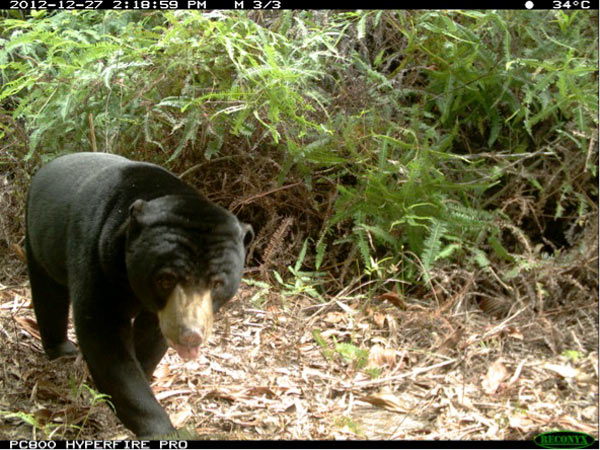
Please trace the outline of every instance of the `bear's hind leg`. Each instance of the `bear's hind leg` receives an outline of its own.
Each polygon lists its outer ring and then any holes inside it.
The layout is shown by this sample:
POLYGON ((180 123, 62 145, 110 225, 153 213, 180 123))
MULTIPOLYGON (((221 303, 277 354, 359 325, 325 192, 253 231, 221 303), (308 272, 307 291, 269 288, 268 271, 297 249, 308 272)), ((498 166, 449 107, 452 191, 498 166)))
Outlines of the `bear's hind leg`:
POLYGON ((77 349, 67 338, 68 317, 69 309, 69 301, 67 288, 57 283, 44 272, 42 268, 38 266, 29 252, 28 257, 28 263, 32 300, 44 350, 49 359, 53 359, 63 356, 70 356, 77 353, 77 349))

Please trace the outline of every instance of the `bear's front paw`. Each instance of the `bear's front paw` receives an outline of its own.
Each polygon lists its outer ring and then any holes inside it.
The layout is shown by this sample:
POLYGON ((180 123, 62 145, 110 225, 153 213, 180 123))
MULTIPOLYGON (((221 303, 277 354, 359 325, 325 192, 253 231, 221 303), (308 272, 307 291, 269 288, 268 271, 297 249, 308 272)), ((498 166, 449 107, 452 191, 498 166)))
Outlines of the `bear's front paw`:
POLYGON ((74 344, 68 340, 58 345, 44 349, 49 359, 52 360, 61 357, 73 357, 77 355, 78 351, 74 344))
POLYGON ((201 438, 196 431, 184 428, 165 434, 153 435, 147 438, 151 440, 197 440, 201 438))

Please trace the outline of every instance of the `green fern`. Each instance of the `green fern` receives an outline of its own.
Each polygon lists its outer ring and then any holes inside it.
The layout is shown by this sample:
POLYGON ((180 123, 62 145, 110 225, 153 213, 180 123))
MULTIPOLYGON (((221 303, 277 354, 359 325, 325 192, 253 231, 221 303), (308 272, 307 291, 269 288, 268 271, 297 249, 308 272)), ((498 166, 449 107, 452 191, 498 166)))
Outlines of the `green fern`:
POLYGON ((443 223, 436 219, 431 219, 431 224, 428 237, 424 240, 424 249, 420 256, 423 269, 423 274, 425 281, 429 281, 430 277, 430 271, 433 265, 433 264, 440 254, 443 236, 446 231, 446 227, 443 223))
POLYGON ((368 269, 372 268, 371 267, 370 251, 368 242, 365 236, 364 231, 355 232, 354 236, 355 238, 355 243, 359 250, 364 266, 368 269))

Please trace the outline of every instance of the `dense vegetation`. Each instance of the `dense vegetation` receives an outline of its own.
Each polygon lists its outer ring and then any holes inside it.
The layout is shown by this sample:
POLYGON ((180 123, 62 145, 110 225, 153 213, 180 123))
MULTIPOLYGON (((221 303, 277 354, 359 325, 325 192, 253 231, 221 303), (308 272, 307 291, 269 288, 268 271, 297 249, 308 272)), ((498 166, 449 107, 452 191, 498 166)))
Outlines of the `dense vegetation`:
MULTIPOLYGON (((162 163, 181 173, 219 203, 234 210, 260 232, 252 250, 253 263, 266 275, 277 269, 276 279, 286 286, 283 273, 287 265, 312 295, 344 288, 349 280, 403 292, 406 282, 426 285, 454 262, 466 270, 489 269, 501 284, 579 244, 584 230, 597 227, 598 32, 597 15, 592 11, 412 11, 195 12, 39 11, 25 17, 19 12, 4 12, 0 24, 0 106, 3 171, 20 167, 29 173, 40 163, 62 153, 94 149, 162 163)), ((574 282, 587 283, 588 275, 574 282)))

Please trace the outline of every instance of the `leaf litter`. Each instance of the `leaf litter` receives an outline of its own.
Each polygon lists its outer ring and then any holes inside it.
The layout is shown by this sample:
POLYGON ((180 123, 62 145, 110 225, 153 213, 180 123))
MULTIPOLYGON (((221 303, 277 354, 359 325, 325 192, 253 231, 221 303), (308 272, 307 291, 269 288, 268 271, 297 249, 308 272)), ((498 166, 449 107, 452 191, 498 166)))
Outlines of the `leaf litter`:
MULTIPOLYGON (((491 315, 454 296, 440 307, 433 300, 440 292, 427 294, 421 299, 404 298, 395 293, 371 298, 354 298, 318 304, 306 296, 284 297, 272 290, 263 291, 259 308, 253 303, 259 288, 245 285, 236 298, 219 312, 215 332, 197 360, 184 362, 170 349, 154 373, 152 388, 176 427, 190 429, 204 439, 529 439, 542 432, 556 428, 587 432, 597 437, 598 409, 598 368, 597 329, 587 338, 576 328, 578 347, 574 352, 557 352, 556 348, 572 348, 559 341, 571 335, 557 322, 561 315, 536 317, 528 308, 517 309, 504 318, 491 315)), ((84 386, 94 386, 82 357, 48 361, 43 353, 35 319, 25 286, 0 286, 0 328, 5 344, 0 352, 3 373, 0 400, 0 437, 4 439, 130 439, 135 437, 121 425, 107 405, 84 386)), ((584 315, 576 323, 585 323, 584 315)))

